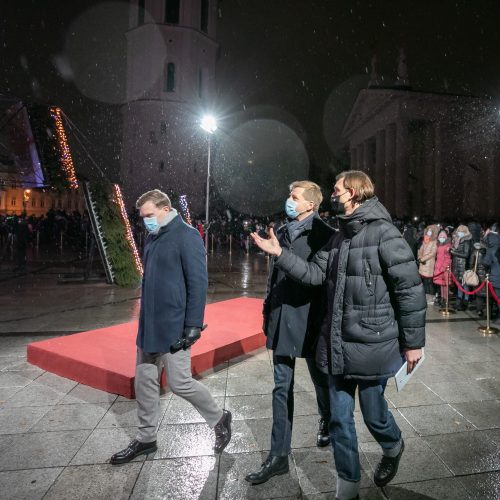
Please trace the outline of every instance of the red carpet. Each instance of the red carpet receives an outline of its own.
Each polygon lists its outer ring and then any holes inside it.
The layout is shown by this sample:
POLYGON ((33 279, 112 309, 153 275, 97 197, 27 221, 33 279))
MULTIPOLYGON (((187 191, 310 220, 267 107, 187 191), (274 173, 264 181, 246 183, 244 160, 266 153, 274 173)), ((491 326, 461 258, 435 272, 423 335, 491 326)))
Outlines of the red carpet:
MULTIPOLYGON (((27 345, 27 361, 45 370, 107 392, 118 394, 128 398, 134 398, 134 386, 137 321, 33 343, 27 345)), ((207 305, 205 312, 205 321, 208 325, 201 338, 192 348, 192 372, 198 374, 218 365, 225 361, 256 349, 266 344, 262 330, 262 299, 238 298, 207 305)))

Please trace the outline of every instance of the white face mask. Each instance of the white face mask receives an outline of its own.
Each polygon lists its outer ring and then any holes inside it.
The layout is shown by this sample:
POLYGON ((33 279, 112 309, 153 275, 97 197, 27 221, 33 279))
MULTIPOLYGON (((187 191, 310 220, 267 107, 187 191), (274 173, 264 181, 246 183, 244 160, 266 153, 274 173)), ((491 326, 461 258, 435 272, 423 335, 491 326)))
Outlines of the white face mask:
POLYGON ((428 232, 427 230, 427 234, 426 232, 427 236, 432 236, 432 231, 429 230, 428 232))

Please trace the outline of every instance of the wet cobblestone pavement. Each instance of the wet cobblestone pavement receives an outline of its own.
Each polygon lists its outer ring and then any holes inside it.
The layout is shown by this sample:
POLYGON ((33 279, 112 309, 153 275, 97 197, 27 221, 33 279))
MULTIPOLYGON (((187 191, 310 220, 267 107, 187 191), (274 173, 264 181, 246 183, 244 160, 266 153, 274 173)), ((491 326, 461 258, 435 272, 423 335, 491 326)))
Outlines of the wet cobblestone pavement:
MULTIPOLYGON (((213 434, 191 406, 169 392, 162 396, 158 453, 115 468, 107 463, 111 454, 125 446, 135 436, 136 422, 135 402, 84 386, 41 370, 26 363, 26 344, 34 340, 128 321, 138 316, 138 289, 121 289, 101 284, 56 284, 60 269, 52 268, 33 274, 9 277, 0 284, 0 498, 5 499, 130 499, 262 499, 275 498, 334 499, 335 473, 330 449, 319 449, 314 445, 318 419, 312 385, 304 362, 298 362, 296 377, 296 401, 290 473, 254 487, 244 481, 245 474, 258 468, 270 449, 272 369, 270 354, 264 349, 222 365, 201 377, 218 402, 233 412, 233 439, 221 457, 212 454, 213 434)), ((450 320, 444 319, 434 307, 429 305, 426 361, 402 393, 397 393, 391 381, 386 396, 404 435, 406 446, 398 474, 386 492, 391 499, 495 499, 500 497, 500 336, 484 336, 477 331, 479 324, 473 312, 456 313, 450 320)), ((211 256, 209 302, 242 296, 263 297, 268 261, 264 255, 235 253, 231 258, 224 254, 211 256)), ((384 498, 372 482, 373 469, 380 456, 379 448, 364 426, 360 413, 356 410, 356 422, 363 469, 361 499, 384 498)))

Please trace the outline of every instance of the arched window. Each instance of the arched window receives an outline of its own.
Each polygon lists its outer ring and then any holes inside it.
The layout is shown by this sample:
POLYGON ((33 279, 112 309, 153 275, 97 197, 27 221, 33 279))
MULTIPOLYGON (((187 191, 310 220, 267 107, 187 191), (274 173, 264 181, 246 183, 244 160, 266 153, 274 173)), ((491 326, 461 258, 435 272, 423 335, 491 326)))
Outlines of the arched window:
POLYGON ((205 32, 206 33, 208 32, 209 12, 209 0, 201 0, 201 18, 200 27, 201 31, 205 32))
POLYGON ((138 25, 140 25, 144 24, 145 16, 145 0, 138 0, 138 25))
POLYGON ((165 10, 164 19, 166 23, 179 24, 180 0, 165 0, 165 10))
POLYGON ((175 91, 175 64, 173 63, 168 63, 166 67, 165 73, 164 86, 164 91, 168 92, 172 92, 175 91))

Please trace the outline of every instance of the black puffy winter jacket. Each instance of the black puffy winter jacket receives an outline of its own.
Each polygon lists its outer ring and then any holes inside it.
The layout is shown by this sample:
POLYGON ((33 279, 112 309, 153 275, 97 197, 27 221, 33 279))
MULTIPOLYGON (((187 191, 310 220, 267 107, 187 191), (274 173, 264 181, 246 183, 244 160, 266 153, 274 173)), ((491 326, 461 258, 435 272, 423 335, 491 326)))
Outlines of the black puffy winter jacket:
POLYGON ((405 348, 414 349, 423 347, 425 343, 425 326, 426 304, 425 294, 412 251, 392 222, 389 214, 377 198, 373 197, 366 201, 351 214, 339 217, 340 228, 324 249, 319 251, 311 262, 304 261, 285 249, 274 263, 290 276, 305 284, 316 285, 326 282, 328 293, 328 315, 323 324, 316 355, 318 365, 333 375, 343 375, 348 378, 373 379, 392 377, 403 364, 401 351, 405 348))

